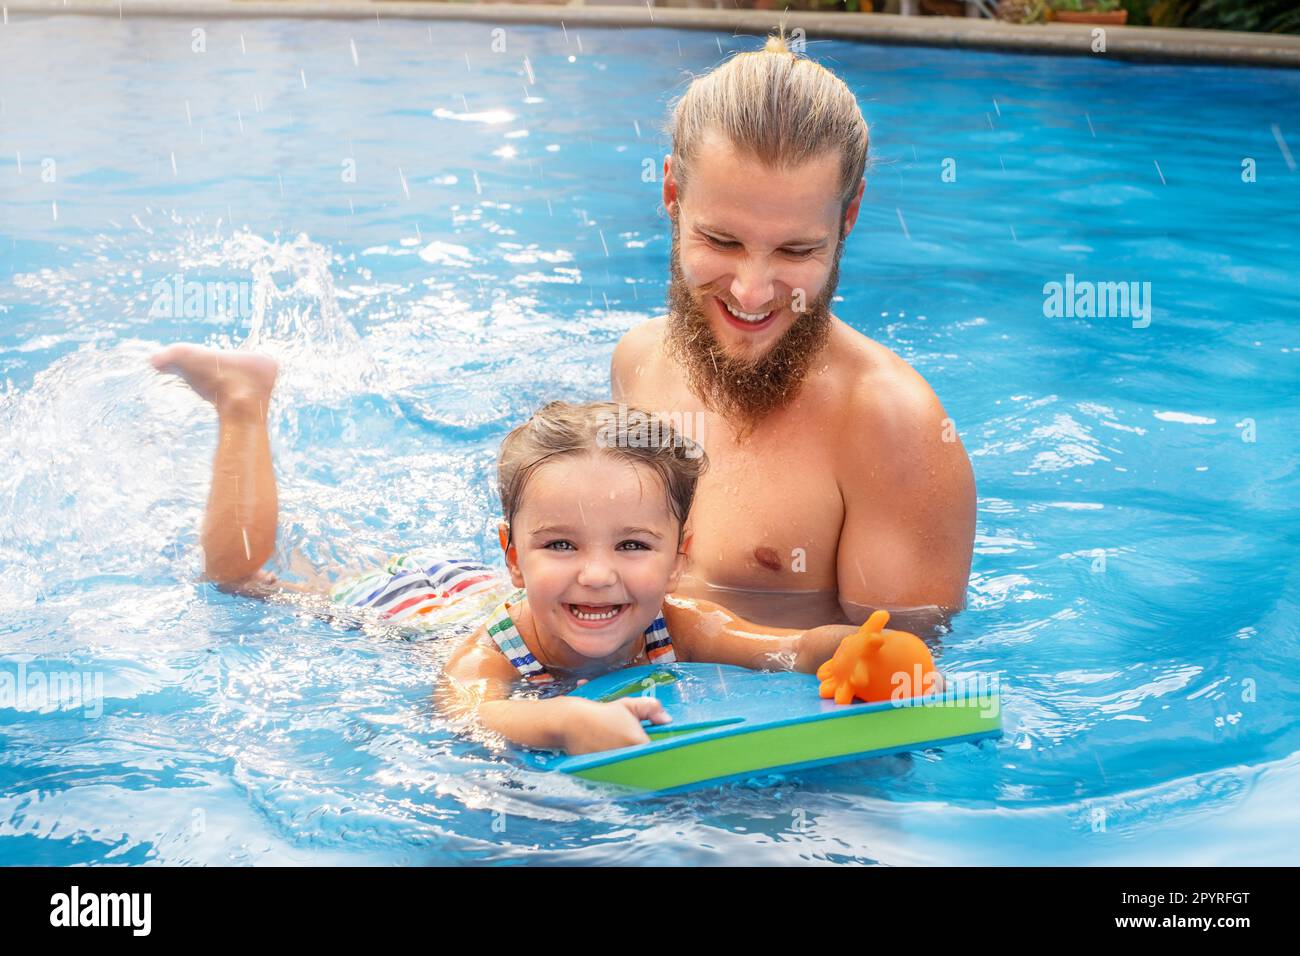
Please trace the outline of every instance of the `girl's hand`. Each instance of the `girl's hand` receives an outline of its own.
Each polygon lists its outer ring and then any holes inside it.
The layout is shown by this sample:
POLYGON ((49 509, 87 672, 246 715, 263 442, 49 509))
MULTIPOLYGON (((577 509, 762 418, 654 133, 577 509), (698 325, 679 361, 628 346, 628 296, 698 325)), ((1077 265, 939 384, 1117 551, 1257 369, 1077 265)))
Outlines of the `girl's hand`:
POLYGON ((652 697, 627 697, 611 702, 599 702, 567 697, 566 702, 569 709, 565 714, 564 749, 566 753, 575 755, 649 743, 649 738, 640 721, 648 719, 657 724, 669 723, 671 719, 659 701, 652 697))

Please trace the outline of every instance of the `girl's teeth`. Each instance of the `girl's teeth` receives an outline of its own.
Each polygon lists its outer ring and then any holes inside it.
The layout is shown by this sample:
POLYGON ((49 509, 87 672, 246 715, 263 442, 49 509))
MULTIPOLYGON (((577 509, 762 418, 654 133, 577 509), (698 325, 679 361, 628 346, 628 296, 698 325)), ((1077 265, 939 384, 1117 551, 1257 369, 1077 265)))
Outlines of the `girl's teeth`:
POLYGON ((744 321, 753 323, 757 323, 767 318, 771 313, 756 314, 744 313, 732 308, 729 304, 724 301, 724 305, 732 315, 744 321))
POLYGON ((620 607, 611 607, 607 611, 599 613, 591 613, 580 611, 575 605, 570 607, 572 613, 581 620, 593 621, 610 619, 618 614, 620 607))

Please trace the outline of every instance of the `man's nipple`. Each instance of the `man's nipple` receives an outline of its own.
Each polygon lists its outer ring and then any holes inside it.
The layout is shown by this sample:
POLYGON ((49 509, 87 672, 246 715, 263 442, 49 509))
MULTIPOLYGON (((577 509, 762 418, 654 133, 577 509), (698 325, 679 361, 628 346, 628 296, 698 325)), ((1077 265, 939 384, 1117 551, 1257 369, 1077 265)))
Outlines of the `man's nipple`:
POLYGON ((773 571, 778 571, 782 570, 782 566, 778 552, 773 548, 766 546, 759 546, 754 549, 753 554, 756 561, 763 567, 773 571))

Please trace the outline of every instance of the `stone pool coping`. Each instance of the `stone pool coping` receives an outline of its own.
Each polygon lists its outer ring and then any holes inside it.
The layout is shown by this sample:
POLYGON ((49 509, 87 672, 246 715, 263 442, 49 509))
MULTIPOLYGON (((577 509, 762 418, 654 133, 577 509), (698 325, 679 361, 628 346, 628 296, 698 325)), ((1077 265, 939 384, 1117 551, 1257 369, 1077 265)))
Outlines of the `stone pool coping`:
POLYGON ((767 34, 782 20, 791 29, 802 26, 810 38, 835 38, 887 44, 981 49, 1034 54, 1101 56, 1140 61, 1224 64, 1300 68, 1300 36, 1206 30, 1106 26, 1106 54, 1091 52, 1093 26, 1054 24, 1020 26, 991 20, 937 17, 908 17, 885 14, 820 13, 632 6, 561 6, 505 3, 371 2, 360 0, 78 0, 2 0, 9 23, 32 14, 85 14, 109 16, 242 17, 296 17, 346 19, 379 17, 507 23, 523 22, 612 27, 642 26, 721 31, 757 37, 767 34))

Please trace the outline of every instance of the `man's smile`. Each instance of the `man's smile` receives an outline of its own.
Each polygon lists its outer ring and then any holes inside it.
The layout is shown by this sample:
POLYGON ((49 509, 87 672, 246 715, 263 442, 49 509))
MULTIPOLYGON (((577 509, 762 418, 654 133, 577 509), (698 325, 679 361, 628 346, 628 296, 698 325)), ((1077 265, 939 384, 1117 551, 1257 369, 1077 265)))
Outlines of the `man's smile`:
POLYGON ((722 316, 731 326, 747 332, 761 331, 771 326, 779 313, 780 309, 774 309, 768 312, 757 315, 734 309, 722 299, 715 296, 714 299, 722 316))

